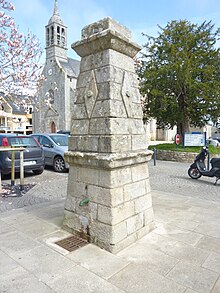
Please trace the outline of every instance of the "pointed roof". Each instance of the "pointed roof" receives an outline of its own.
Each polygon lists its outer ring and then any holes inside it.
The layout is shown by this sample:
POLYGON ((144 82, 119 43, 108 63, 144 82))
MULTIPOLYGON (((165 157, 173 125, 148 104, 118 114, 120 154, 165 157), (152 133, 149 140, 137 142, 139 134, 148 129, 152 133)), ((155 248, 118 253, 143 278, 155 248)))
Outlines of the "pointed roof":
POLYGON ((56 23, 58 23, 64 25, 64 24, 60 17, 58 10, 58 2, 59 1, 55 0, 54 7, 54 11, 52 16, 49 20, 48 25, 55 22, 56 23))

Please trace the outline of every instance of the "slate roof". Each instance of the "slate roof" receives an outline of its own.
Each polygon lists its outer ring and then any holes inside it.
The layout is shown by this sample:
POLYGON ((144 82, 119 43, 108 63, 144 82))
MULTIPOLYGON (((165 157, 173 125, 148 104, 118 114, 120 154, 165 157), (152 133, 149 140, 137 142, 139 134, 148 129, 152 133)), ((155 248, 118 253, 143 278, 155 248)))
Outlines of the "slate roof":
POLYGON ((70 78, 71 77, 77 78, 79 74, 80 68, 80 61, 73 59, 68 57, 67 60, 67 62, 63 61, 59 61, 61 66, 62 66, 64 70, 67 74, 70 78))
MULTIPOLYGON (((6 95, 2 92, 0 92, 0 97, 2 97, 5 101, 12 109, 12 113, 15 114, 26 114, 26 112, 22 109, 15 103, 14 103, 12 98, 6 95)), ((19 98, 21 98, 20 96, 19 98)))

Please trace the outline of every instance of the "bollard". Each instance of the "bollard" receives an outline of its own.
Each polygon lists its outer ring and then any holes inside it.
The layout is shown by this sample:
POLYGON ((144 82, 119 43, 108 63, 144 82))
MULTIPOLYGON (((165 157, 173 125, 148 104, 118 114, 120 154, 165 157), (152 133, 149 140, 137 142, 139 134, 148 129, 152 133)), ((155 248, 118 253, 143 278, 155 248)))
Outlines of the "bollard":
POLYGON ((2 186, 1 173, 1 169, 0 171, 0 196, 2 193, 2 186))
POLYGON ((24 188, 24 169, 23 154, 23 150, 20 150, 20 190, 22 191, 24 188))
POLYGON ((154 161, 154 166, 156 166, 156 148, 153 149, 154 153, 153 155, 154 161))
POLYGON ((12 151, 11 158, 11 186, 14 186, 15 184, 15 151, 12 151))

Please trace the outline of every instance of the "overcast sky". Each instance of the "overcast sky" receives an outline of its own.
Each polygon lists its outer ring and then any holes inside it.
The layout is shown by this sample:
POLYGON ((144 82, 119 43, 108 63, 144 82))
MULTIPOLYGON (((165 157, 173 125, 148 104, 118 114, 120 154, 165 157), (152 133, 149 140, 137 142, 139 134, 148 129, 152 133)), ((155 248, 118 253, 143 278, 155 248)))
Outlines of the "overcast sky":
MULTIPOLYGON (((58 0, 58 8, 60 16, 64 23, 68 28, 68 56, 80 60, 74 51, 70 47, 72 43, 81 39, 81 31, 84 26, 99 20, 107 16, 109 16, 127 27, 131 30, 134 41, 142 45, 147 41, 141 34, 142 32, 156 36, 158 30, 157 25, 164 27, 170 21, 175 20, 186 19, 197 25, 204 21, 208 21, 212 20, 216 27, 220 27, 220 0, 142 0, 138 1, 110 0, 58 0)), ((40 39, 43 49, 45 46, 45 26, 53 13, 54 4, 54 0, 10 0, 15 6, 15 10, 12 14, 20 28, 22 32, 27 33, 28 29, 40 39)))

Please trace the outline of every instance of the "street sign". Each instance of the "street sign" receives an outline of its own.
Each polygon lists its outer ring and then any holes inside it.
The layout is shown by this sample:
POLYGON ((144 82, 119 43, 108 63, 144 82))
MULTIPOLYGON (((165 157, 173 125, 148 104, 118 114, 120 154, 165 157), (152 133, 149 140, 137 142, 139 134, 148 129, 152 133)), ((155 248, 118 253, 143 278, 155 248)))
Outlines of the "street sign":
POLYGON ((181 138, 180 134, 176 134, 175 137, 175 144, 178 145, 180 144, 181 138))

